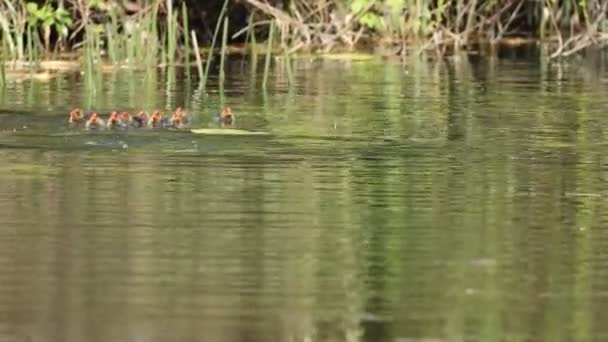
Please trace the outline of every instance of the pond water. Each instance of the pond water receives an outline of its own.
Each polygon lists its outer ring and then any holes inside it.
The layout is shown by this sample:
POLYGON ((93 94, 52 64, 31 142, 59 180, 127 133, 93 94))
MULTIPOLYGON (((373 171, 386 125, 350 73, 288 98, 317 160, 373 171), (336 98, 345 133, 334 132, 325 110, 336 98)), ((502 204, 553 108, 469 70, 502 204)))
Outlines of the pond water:
POLYGON ((405 66, 387 60, 353 61, 298 59, 292 86, 278 63, 265 93, 261 88, 262 60, 255 69, 248 61, 232 60, 222 92, 214 78, 204 92, 175 69, 148 76, 132 71, 111 72, 92 82, 70 73, 46 80, 10 80, 0 94, 0 341, 135 341, 381 341, 414 342, 471 341, 598 341, 608 339, 608 234, 608 159, 605 152, 608 139, 608 72, 602 63, 547 64, 514 56, 486 58, 464 56, 439 63, 414 61, 405 66), (193 115, 194 127, 215 127, 213 116, 223 104, 233 106, 238 128, 270 133, 266 136, 208 136, 166 131, 90 132, 67 129, 67 114, 74 105, 99 111, 171 108, 183 104, 193 115))

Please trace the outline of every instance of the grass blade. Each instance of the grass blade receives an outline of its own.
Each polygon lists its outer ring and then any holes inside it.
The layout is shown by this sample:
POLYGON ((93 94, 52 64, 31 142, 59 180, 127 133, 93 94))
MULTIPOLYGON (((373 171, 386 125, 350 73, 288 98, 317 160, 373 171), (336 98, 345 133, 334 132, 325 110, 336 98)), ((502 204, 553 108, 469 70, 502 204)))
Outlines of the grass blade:
POLYGON ((199 80, 202 86, 205 76, 203 68, 203 64, 201 59, 201 55, 199 50, 198 43, 195 31, 193 30, 192 29, 191 33, 193 49, 195 50, 196 63, 199 75, 199 80))
POLYGON ((223 34, 222 41, 221 55, 219 77, 220 84, 223 84, 225 77, 225 69, 224 71, 225 66, 226 50, 228 31, 228 23, 229 19, 226 17, 224 20, 223 34))
POLYGON ((184 65, 186 70, 187 78, 190 79, 190 56, 191 58, 189 35, 190 30, 189 29, 188 12, 185 1, 182 4, 182 14, 184 38, 184 65))
POLYGON ((202 85, 204 89, 205 88, 207 77, 209 73, 211 61, 212 60, 213 52, 219 31, 219 29, 221 25, 221 21, 224 15, 227 8, 228 0, 224 0, 224 2, 217 21, 215 31, 213 36, 209 54, 207 59, 203 81, 202 85))

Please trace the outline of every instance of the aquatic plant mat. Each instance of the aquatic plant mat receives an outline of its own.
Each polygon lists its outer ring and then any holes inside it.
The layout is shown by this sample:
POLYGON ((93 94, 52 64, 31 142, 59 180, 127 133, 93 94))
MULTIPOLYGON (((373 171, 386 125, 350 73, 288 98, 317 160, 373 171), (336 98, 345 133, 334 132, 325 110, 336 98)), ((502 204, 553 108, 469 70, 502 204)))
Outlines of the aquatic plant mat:
POLYGON ((249 131, 245 130, 235 129, 208 128, 201 129, 195 129, 189 130, 195 134, 218 135, 268 135, 271 133, 265 132, 249 131))

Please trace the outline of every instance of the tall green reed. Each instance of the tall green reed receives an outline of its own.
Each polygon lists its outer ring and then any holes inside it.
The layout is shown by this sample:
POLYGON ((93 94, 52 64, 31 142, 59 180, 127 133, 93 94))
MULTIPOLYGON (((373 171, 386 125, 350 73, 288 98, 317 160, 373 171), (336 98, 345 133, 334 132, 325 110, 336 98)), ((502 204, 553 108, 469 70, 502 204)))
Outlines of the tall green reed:
POLYGON ((287 71, 288 81, 289 85, 292 86, 295 84, 295 80, 293 70, 293 65, 291 55, 286 47, 284 49, 284 55, 286 71, 287 71))
POLYGON ((0 16, 0 25, 3 36, 5 38, 9 48, 10 56, 13 61, 22 61, 24 58, 24 47, 23 40, 26 33, 24 15, 25 17, 25 9, 21 6, 16 6, 9 0, 2 0, 3 10, 0 16))
POLYGON ((207 79, 209 73, 214 49, 217 38, 223 17, 226 11, 228 3, 228 0, 224 0, 224 2, 217 20, 215 31, 213 36, 209 54, 208 55, 205 68, 205 73, 204 73, 202 85, 204 90, 206 85, 207 79))
POLYGON ((182 22, 184 41, 184 65, 187 79, 191 79, 190 72, 190 60, 191 56, 190 47, 190 43, 189 39, 190 35, 188 16, 188 11, 185 1, 182 4, 182 22))
POLYGON ((256 54, 256 39, 253 21, 253 13, 249 16, 248 23, 247 32, 245 40, 246 44, 248 44, 249 53, 252 54, 256 54))
MULTIPOLYGON (((158 58, 159 44, 157 33, 157 21, 159 6, 158 2, 152 9, 151 13, 144 16, 140 25, 145 34, 139 36, 140 43, 145 47, 144 51, 148 51, 143 56, 145 68, 149 70, 146 74, 146 78, 156 66, 158 58)), ((153 73, 155 74, 155 69, 153 73)))
POLYGON ((9 60, 9 56, 10 54, 8 45, 6 37, 2 37, 0 42, 1 44, 1 57, 3 77, 4 77, 4 73, 7 61, 9 60))
POLYGON ((224 106, 224 100, 225 96, 224 91, 225 71, 225 67, 226 49, 227 45, 228 27, 228 16, 224 20, 223 34, 222 39, 221 54, 220 59, 219 82, 219 89, 220 101, 224 106))
MULTIPOLYGON (((251 59, 255 53, 255 34, 253 31, 253 13, 251 13, 248 19, 248 23, 245 40, 245 47, 249 54, 251 59)), ((246 57, 245 54, 241 60, 240 67, 243 71, 245 63, 246 57)))
POLYGON ((5 49, 7 53, 5 57, 9 56, 14 59, 15 55, 15 45, 9 25, 6 16, 2 15, 1 17, 0 15, 0 27, 2 28, 2 32, 3 44, 5 45, 6 49, 5 49))
POLYGON ((293 86, 295 81, 293 73, 292 57, 286 42, 283 38, 281 41, 282 46, 281 47, 283 51, 284 63, 285 68, 287 73, 288 82, 289 86, 293 86))
POLYGON ((157 1, 155 5, 153 6, 151 15, 150 20, 147 21, 147 33, 151 32, 149 44, 151 43, 151 47, 153 52, 152 57, 146 64, 149 69, 153 64, 155 67, 158 59, 158 54, 160 50, 160 43, 158 39, 158 27, 157 23, 160 4, 160 1, 157 1))
POLYGON ((270 68, 272 51, 274 38, 274 25, 275 27, 274 21, 270 23, 268 40, 266 54, 264 71, 263 78, 262 88, 265 90, 267 89, 267 81, 270 68))
POLYGON ((108 46, 107 44, 108 55, 110 62, 114 65, 118 64, 119 60, 121 59, 119 55, 122 49, 121 48, 122 39, 118 32, 118 19, 114 7, 110 11, 110 17, 109 28, 107 38, 108 46))
POLYGON ((175 108, 175 87, 177 82, 176 71, 176 66, 172 64, 169 64, 166 69, 165 92, 166 99, 165 100, 165 104, 170 108, 175 108))
POLYGON ((205 76, 203 65, 197 39, 196 34, 194 30, 191 31, 192 42, 193 48, 195 52, 196 64, 198 71, 200 84, 202 85, 204 80, 205 76))
POLYGON ((167 53, 167 61, 169 65, 174 65, 177 48, 177 16, 173 9, 173 0, 166 0, 167 19, 166 28, 167 35, 166 38, 167 45, 166 49, 167 53))
POLYGON ((221 53, 220 60, 219 81, 221 85, 223 85, 225 78, 225 63, 226 53, 227 43, 228 29, 229 19, 226 17, 224 20, 223 34, 222 39, 221 53))
POLYGON ((30 67, 31 67, 35 57, 34 56, 34 49, 33 44, 34 46, 33 38, 32 27, 28 25, 27 32, 27 48, 28 62, 30 63, 30 67))
POLYGON ((6 84, 5 65, 5 59, 6 55, 4 47, 5 45, 4 40, 2 40, 2 51, 0 55, 0 87, 4 88, 5 84, 6 84))
POLYGON ((101 57, 102 45, 101 38, 94 25, 95 24, 87 24, 85 27, 85 43, 84 47, 85 61, 85 84, 90 90, 91 94, 96 94, 98 90, 102 75, 102 68, 101 57))

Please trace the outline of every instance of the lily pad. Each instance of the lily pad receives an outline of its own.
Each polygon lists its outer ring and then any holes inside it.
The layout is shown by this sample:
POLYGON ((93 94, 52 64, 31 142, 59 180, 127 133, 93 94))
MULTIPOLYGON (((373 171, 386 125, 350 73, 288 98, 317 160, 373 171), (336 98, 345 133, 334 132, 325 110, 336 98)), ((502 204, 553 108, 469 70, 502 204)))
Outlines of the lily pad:
POLYGON ((259 132, 251 131, 236 129, 231 129, 211 128, 204 128, 200 129, 192 129, 191 132, 195 134, 218 135, 269 135, 269 132, 259 132))

